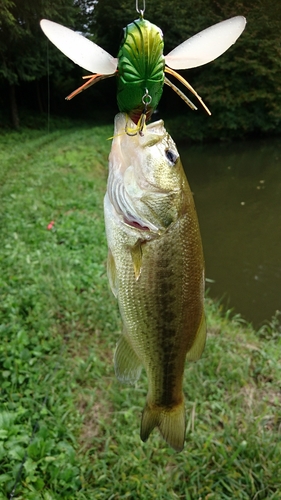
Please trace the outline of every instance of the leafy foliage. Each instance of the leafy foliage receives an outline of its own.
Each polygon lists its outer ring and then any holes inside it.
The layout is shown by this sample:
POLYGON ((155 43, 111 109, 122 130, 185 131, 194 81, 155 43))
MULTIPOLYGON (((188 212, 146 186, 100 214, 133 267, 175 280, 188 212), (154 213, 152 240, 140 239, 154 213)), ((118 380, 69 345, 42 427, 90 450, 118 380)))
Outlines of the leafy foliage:
MULTIPOLYGON (((201 109, 196 113, 191 112, 171 90, 166 87, 159 109, 164 116, 179 117, 180 123, 174 127, 181 130, 181 136, 195 140, 210 139, 225 139, 250 135, 280 133, 281 129, 281 51, 279 37, 281 22, 280 4, 274 0, 236 0, 232 1, 201 0, 197 2, 173 0, 167 3, 162 0, 155 3, 146 2, 145 17, 163 29, 166 53, 186 39, 212 24, 236 15, 244 15, 247 19, 247 28, 235 45, 217 60, 205 66, 182 73, 203 98, 211 109, 213 116, 209 119, 201 109)), ((96 0, 60 0, 55 3, 49 1, 41 3, 30 0, 3 0, 0 16, 0 76, 2 104, 6 105, 7 84, 20 86, 23 90, 31 95, 30 100, 40 99, 40 85, 32 86, 32 82, 39 82, 46 77, 48 70, 51 79, 52 102, 54 109, 58 102, 63 103, 65 95, 81 82, 81 71, 70 62, 60 52, 47 42, 39 27, 39 18, 46 17, 84 33, 113 55, 117 55, 122 36, 122 28, 136 18, 135 3, 122 0, 96 2, 96 0), (25 88, 22 82, 30 82, 25 88)), ((85 95, 80 95, 66 107, 60 106, 64 113, 83 111, 88 116, 97 108, 104 110, 109 107, 112 117, 116 110, 116 90, 114 84, 106 81, 88 90, 85 95)))
MULTIPOLYGON (((193 2, 189 0, 183 3, 179 0, 170 2, 159 1, 151 5, 147 1, 146 17, 163 29, 165 44, 165 53, 167 53, 184 40, 213 24, 236 15, 244 15, 247 19, 246 29, 235 45, 222 56, 210 64, 199 68, 183 72, 185 77, 199 93, 211 109, 213 116, 208 119, 201 110, 193 114, 172 91, 166 88, 160 105, 160 111, 167 116, 177 116, 178 127, 175 123, 175 131, 179 130, 181 138, 196 140, 222 138, 243 137, 247 134, 281 132, 281 100, 279 88, 281 84, 281 52, 279 37, 281 18, 278 14, 280 9, 274 0, 251 2, 237 0, 233 2, 212 0, 196 2, 196 9, 193 2)), ((105 0, 97 5, 96 12, 97 28, 96 33, 98 42, 114 55, 116 55, 117 35, 120 25, 124 25, 136 17, 133 8, 129 9, 127 2, 105 0), (104 29, 106 23, 110 27, 109 31, 104 29)))
MULTIPOLYGON (((23 81, 29 81, 38 79, 46 74, 45 57, 46 49, 46 45, 41 34, 39 24, 40 19, 44 17, 50 17, 59 22, 71 22, 75 13, 72 2, 68 0, 61 0, 55 4, 48 2, 39 2, 32 0, 28 0, 24 2, 17 0, 9 1, 5 0, 6 8, 3 12, 1 7, 0 18, 1 27, 0 36, 0 55, 2 63, 0 69, 0 76, 4 79, 8 80, 9 84, 17 84, 23 81)), ((56 62, 64 59, 54 51, 56 62)))

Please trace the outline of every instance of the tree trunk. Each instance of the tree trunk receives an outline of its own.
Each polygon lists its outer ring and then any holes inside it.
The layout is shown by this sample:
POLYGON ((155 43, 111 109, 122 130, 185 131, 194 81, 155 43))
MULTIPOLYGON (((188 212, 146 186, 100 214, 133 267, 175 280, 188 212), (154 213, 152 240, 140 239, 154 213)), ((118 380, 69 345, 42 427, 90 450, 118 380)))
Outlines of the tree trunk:
POLYGON ((11 117, 13 126, 15 129, 19 129, 19 120, 17 104, 16 99, 15 85, 13 84, 11 85, 10 86, 10 105, 11 117))

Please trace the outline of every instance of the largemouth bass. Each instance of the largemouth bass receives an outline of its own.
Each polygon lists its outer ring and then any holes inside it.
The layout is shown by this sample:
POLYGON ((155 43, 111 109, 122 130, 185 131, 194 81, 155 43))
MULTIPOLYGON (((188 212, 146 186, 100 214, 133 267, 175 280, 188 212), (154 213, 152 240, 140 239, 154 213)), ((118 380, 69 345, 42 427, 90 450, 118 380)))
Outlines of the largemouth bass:
POLYGON ((182 450, 185 437, 185 418, 184 397, 182 388, 185 360, 195 361, 200 358, 205 345, 206 331, 204 315, 204 260, 198 223, 193 198, 174 142, 164 127, 164 122, 160 120, 147 126, 144 133, 131 136, 124 133, 125 128, 132 130, 136 125, 121 112, 115 118, 115 129, 109 161, 109 174, 107 191, 104 202, 106 231, 109 251, 108 258, 108 275, 111 288, 118 301, 123 324, 123 332, 117 345, 114 357, 116 377, 123 382, 133 383, 138 379, 143 365, 148 376, 148 395, 141 422, 141 440, 146 441, 153 429, 157 426, 167 443, 178 451, 182 450))

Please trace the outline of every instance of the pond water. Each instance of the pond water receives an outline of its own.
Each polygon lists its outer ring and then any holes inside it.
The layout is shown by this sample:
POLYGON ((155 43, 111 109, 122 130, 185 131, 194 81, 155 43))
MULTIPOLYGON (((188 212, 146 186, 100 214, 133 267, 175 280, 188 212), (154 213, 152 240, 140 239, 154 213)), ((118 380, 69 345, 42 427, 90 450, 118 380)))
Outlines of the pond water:
POLYGON ((257 327, 266 320, 270 320, 277 310, 281 310, 281 139, 271 139, 262 141, 186 147, 182 144, 177 144, 190 186, 193 193, 197 210, 203 243, 206 266, 207 287, 211 297, 221 299, 227 308, 232 308, 257 327))

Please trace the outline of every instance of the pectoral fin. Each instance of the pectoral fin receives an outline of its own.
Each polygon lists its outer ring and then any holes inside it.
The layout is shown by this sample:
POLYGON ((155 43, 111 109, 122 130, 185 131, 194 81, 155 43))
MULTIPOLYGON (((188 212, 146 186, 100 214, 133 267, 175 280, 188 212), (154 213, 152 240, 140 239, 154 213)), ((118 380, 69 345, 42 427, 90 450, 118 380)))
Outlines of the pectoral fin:
POLYGON ((130 250, 133 264, 136 282, 139 278, 141 273, 142 263, 142 245, 145 243, 141 240, 138 240, 137 242, 130 250))
POLYGON ((197 361, 201 356, 205 346, 206 338, 206 323, 204 313, 203 314, 201 320, 195 339, 191 348, 188 352, 186 358, 186 360, 191 361, 197 361))
POLYGON ((117 344, 114 356, 114 363, 115 373, 118 380, 124 383, 128 383, 132 384, 136 382, 140 375, 142 367, 139 359, 133 349, 124 335, 123 334, 117 344))

